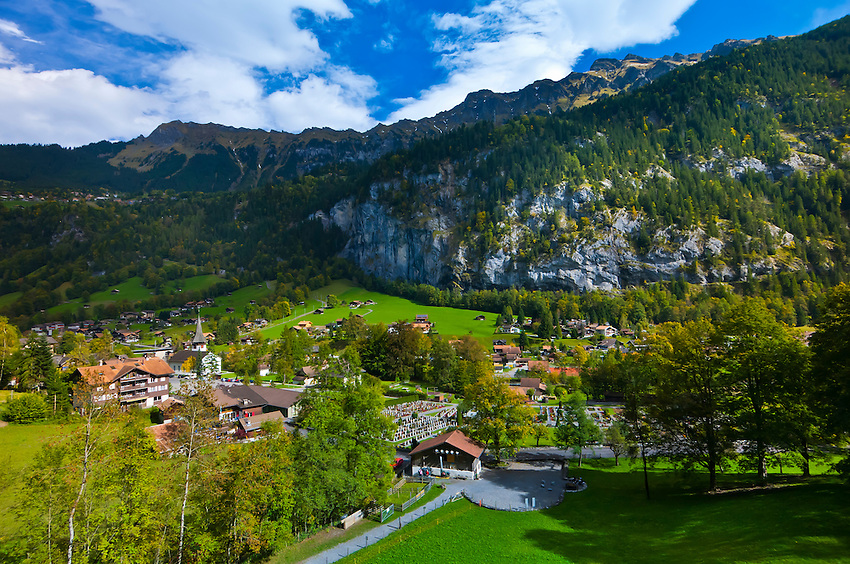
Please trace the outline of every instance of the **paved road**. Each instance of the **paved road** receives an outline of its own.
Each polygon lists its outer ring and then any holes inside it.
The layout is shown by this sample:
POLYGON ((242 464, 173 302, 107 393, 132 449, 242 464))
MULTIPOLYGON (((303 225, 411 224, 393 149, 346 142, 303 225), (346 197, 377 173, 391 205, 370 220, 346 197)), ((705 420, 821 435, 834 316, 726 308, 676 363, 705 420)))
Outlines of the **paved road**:
POLYGON ((506 469, 491 470, 485 468, 482 472, 481 479, 468 483, 464 489, 465 495, 470 501, 492 509, 518 511, 547 508, 556 505, 561 501, 564 490, 564 482, 561 475, 561 462, 546 462, 513 463, 506 469))
MULTIPOLYGON (((324 564, 334 562, 384 538, 393 532, 446 503, 453 495, 463 492, 473 502, 481 501, 482 506, 504 510, 525 510, 533 505, 538 509, 553 506, 561 500, 565 484, 561 476, 561 462, 565 457, 564 451, 553 447, 541 447, 521 450, 526 461, 512 463, 507 470, 483 470, 481 479, 473 481, 459 480, 438 480, 434 487, 445 483, 446 489, 439 497, 400 519, 394 519, 370 531, 306 560, 304 564, 324 564)), ((591 447, 583 450, 583 456, 590 458, 605 458, 614 456, 608 447, 591 447)), ((580 470, 574 467, 569 474, 580 477, 580 470)), ((468 503, 464 500, 456 503, 468 503)), ((568 453, 567 458, 573 457, 568 453)))
MULTIPOLYGON (((393 532, 409 524, 417 519, 449 502, 450 498, 461 491, 470 482, 449 480, 440 480, 435 487, 444 482, 447 489, 438 497, 412 512, 400 518, 391 519, 386 523, 361 535, 316 555, 304 561, 304 564, 326 564, 335 562, 367 546, 375 543, 385 538, 393 532)), ((467 503, 464 499, 453 503, 467 503)))

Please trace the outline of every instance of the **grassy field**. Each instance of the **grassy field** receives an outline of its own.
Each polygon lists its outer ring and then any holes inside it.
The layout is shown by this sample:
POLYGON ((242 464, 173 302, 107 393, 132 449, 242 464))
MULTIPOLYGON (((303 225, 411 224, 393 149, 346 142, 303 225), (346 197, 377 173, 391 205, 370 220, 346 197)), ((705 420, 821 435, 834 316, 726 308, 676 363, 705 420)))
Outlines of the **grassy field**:
MULTIPOLYGON (((376 520, 364 519, 345 531, 334 527, 328 529, 289 547, 279 552, 270 559, 266 564, 294 564, 305 560, 350 539, 366 533, 380 525, 376 520)), ((442 494, 444 490, 435 487, 404 512, 394 512, 393 519, 409 514, 442 494)))
MULTIPOLYGON (((91 306, 122 301, 134 302, 148 299, 152 296, 152 292, 142 285, 142 279, 138 277, 133 277, 106 290, 92 294, 87 303, 91 306), (112 289, 117 289, 119 293, 112 293, 112 289)), ((199 275, 182 280, 183 292, 204 290, 225 279, 216 275, 199 275)), ((66 311, 75 311, 84 305, 81 299, 76 299, 49 309, 48 314, 60 314, 66 311)), ((177 281, 170 281, 162 286, 161 292, 166 295, 176 292, 177 281)), ((1 299, 6 299, 4 295, 1 299)))
POLYGON ((0 538, 14 533, 16 529, 14 513, 10 510, 18 501, 19 488, 16 487, 16 482, 22 478, 22 472, 31 462, 42 445, 57 437, 72 433, 74 429, 72 425, 49 424, 33 424, 31 425, 10 425, 0 428, 0 464, 4 470, 0 479, 0 488, 4 494, 0 496, 0 538))
POLYGON ((0 296, 0 308, 7 306, 15 302, 22 294, 22 292, 14 292, 0 296))
MULTIPOLYGON (((461 500, 434 511, 377 544, 360 551, 340 562, 396 563, 409 561, 494 562, 656 563, 661 562, 723 562, 818 563, 850 561, 850 488, 830 478, 817 478, 805 484, 790 480, 785 486, 763 491, 738 491, 710 496, 695 489, 705 483, 704 475, 688 478, 669 472, 653 472, 650 478, 653 497, 647 502, 642 485, 642 473, 613 468, 607 459, 580 471, 589 487, 585 492, 568 495, 560 506, 539 512, 519 513, 491 511, 461 500)), ((734 477, 724 476, 722 486, 735 486, 734 477)))
POLYGON ((374 324, 381 322, 385 324, 400 320, 413 321, 416 315, 423 314, 428 315, 431 322, 435 323, 434 331, 445 337, 458 337, 464 335, 471 335, 489 347, 494 337, 495 322, 497 315, 492 313, 432 306, 422 306, 408 300, 362 289, 343 281, 336 281, 331 285, 312 292, 313 297, 324 297, 328 294, 335 294, 344 302, 374 300, 374 305, 364 305, 354 311, 347 306, 340 306, 327 310, 321 314, 310 314, 320 304, 314 299, 301 306, 296 306, 293 316, 281 323, 263 330, 262 335, 268 338, 277 338, 284 328, 290 327, 301 320, 310 320, 315 325, 323 325, 340 318, 348 317, 350 313, 362 315, 367 323, 374 324), (479 315, 485 315, 485 320, 477 322, 474 318, 479 315))
POLYGON ((424 487, 424 484, 418 483, 405 483, 387 499, 388 503, 402 504, 414 496, 420 490, 424 487))

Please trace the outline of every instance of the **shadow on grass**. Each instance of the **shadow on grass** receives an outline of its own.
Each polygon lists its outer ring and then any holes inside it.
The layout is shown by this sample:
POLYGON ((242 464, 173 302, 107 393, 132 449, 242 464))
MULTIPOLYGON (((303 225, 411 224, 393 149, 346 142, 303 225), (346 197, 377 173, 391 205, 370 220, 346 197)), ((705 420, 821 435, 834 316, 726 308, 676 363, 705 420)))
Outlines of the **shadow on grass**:
MULTIPOLYGON (((762 490, 738 491, 733 495, 710 495, 697 492, 704 481, 702 476, 685 479, 671 472, 653 472, 650 477, 652 500, 645 499, 641 472, 622 473, 586 468, 582 471, 589 488, 582 495, 568 496, 562 504, 545 512, 560 523, 560 527, 525 530, 524 537, 541 549, 573 562, 705 562, 760 561, 766 562, 829 561, 845 561, 850 553, 850 489, 834 480, 819 478, 787 487, 762 490)), ((745 483, 748 478, 729 477, 729 485, 745 483)))

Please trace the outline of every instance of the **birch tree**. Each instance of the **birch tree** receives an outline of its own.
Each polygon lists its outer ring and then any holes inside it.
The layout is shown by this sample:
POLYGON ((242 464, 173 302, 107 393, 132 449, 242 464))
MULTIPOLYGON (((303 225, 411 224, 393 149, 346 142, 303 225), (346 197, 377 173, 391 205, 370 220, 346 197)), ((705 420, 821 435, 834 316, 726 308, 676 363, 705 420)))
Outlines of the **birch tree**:
POLYGON ((200 381, 196 390, 192 390, 185 383, 178 394, 185 400, 178 413, 178 417, 180 428, 177 441, 177 451, 184 457, 183 470, 183 482, 179 524, 179 533, 177 563, 182 564, 186 537, 186 521, 188 504, 192 485, 192 475, 194 470, 201 471, 203 468, 200 462, 204 449, 215 442, 215 428, 218 422, 217 411, 214 402, 212 389, 207 382, 200 381))

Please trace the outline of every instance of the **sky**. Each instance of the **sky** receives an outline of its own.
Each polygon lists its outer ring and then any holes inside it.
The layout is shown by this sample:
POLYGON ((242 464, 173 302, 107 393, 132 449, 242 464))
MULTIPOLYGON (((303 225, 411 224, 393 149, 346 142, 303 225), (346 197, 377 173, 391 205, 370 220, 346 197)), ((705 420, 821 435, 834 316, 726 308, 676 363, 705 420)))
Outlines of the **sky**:
POLYGON ((0 143, 40 143, 73 147, 103 140, 127 140, 150 133, 161 123, 177 120, 294 132, 317 126, 365 131, 378 124, 433 116, 462 102, 468 93, 483 89, 501 92, 516 91, 540 78, 559 80, 573 71, 586 71, 596 58, 702 52, 729 38, 742 39, 799 34, 850 13, 849 0, 213 0, 0 0, 0 143))

